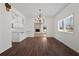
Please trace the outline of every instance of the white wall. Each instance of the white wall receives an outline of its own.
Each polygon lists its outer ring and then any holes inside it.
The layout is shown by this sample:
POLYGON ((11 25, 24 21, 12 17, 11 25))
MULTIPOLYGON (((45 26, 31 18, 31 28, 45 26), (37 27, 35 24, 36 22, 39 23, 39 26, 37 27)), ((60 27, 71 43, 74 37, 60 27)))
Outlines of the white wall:
POLYGON ((28 38, 29 37, 33 37, 34 35, 34 26, 33 19, 28 17, 26 17, 25 28, 25 32, 28 38))
POLYGON ((47 28, 47 32, 46 30, 47 34, 47 37, 54 37, 54 21, 53 17, 46 17, 45 20, 45 24, 47 28))
POLYGON ((62 42, 76 51, 79 52, 79 4, 71 4, 68 6, 58 14, 55 18, 55 37, 62 42), (57 28, 57 24, 58 20, 64 19, 63 18, 68 16, 72 14, 73 14, 74 16, 74 33, 70 33, 58 32, 57 28))
POLYGON ((0 53, 1 53, 11 47, 12 47, 12 45, 11 34, 10 29, 10 18, 9 13, 5 11, 4 6, 4 4, 0 4, 0 53))

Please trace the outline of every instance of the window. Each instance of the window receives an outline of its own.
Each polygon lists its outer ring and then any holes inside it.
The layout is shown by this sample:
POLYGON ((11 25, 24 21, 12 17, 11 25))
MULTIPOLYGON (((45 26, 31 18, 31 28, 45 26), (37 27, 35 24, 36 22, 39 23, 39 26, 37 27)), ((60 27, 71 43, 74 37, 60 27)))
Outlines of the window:
POLYGON ((58 21, 58 31, 65 32, 67 32, 72 33, 74 30, 74 23, 73 19, 74 21, 74 17, 75 16, 71 15, 67 17, 66 17, 63 19, 58 21))

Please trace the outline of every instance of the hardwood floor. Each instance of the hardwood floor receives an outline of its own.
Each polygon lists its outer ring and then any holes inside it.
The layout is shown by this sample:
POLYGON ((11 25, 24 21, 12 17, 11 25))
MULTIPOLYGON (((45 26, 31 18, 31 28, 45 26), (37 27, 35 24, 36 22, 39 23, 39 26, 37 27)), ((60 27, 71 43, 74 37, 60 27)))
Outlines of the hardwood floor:
POLYGON ((29 37, 27 38, 21 42, 19 43, 13 43, 13 47, 2 53, 1 56, 79 56, 79 53, 76 52, 71 49, 65 45, 54 38, 49 38, 45 39, 47 38, 41 38, 35 37, 33 38, 29 37))

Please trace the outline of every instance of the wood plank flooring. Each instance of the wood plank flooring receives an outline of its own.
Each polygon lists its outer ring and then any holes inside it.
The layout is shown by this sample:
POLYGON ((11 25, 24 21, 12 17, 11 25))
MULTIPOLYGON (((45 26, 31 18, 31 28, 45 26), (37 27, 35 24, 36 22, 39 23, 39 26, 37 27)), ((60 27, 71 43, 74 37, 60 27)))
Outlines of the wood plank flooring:
POLYGON ((1 56, 79 56, 79 53, 76 52, 65 45, 54 38, 50 37, 52 38, 45 38, 37 37, 31 38, 33 37, 29 37, 27 38, 21 42, 16 44, 13 44, 13 47, 2 53, 1 56))

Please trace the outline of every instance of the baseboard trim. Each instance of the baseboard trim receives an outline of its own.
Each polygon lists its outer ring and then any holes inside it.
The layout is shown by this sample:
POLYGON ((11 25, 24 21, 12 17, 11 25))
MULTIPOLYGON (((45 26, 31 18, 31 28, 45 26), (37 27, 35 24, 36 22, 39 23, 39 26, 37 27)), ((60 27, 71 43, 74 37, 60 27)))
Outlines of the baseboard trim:
POLYGON ((65 46, 69 49, 70 49, 75 52, 79 54, 79 52, 72 48, 67 45, 63 42, 54 37, 51 37, 55 39, 65 46))
POLYGON ((0 53, 0 55, 5 52, 11 48, 13 47, 11 46, 9 47, 0 53))

